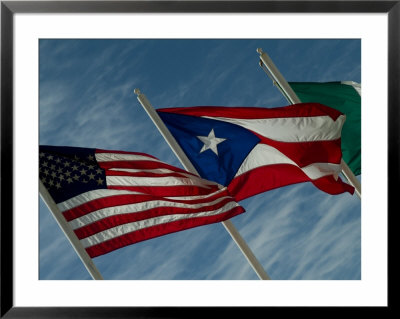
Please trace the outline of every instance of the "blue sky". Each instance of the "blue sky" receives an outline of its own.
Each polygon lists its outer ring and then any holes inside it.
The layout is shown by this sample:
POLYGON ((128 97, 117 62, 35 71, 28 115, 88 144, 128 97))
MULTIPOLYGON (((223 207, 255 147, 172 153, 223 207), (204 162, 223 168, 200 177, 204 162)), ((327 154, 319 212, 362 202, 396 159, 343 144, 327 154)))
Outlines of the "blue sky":
MULTIPOLYGON (((40 144, 75 146, 144 152, 176 166, 182 167, 175 156, 137 100, 133 90, 139 87, 155 108, 207 105, 278 107, 289 104, 259 66, 256 49, 260 47, 268 53, 287 81, 350 81, 361 82, 361 41, 348 39, 310 40, 303 39, 183 40, 162 39, 142 40, 42 40, 39 44, 39 80, 40 144)), ((231 220, 273 280, 361 280, 361 203, 358 197, 347 194, 333 196, 323 193, 308 182, 281 188, 258 195, 240 202, 247 211, 243 214, 235 217, 231 220)), ((212 224, 168 235, 132 245, 93 259, 105 279, 130 280, 258 280, 257 276, 222 225, 212 224)), ((91 278, 43 202, 40 199, 39 279, 87 279, 91 278)))

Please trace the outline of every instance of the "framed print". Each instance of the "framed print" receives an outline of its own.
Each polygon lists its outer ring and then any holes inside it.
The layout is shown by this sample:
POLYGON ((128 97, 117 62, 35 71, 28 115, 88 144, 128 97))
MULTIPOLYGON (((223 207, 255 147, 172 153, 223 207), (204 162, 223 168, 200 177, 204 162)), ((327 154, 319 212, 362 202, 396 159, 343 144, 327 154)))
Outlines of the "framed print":
POLYGON ((230 306, 243 315, 261 307, 297 309, 301 307, 389 307, 388 284, 388 220, 398 175, 399 32, 400 4, 396 1, 2 1, 1 6, 1 317, 187 317, 194 311, 224 315, 230 306))

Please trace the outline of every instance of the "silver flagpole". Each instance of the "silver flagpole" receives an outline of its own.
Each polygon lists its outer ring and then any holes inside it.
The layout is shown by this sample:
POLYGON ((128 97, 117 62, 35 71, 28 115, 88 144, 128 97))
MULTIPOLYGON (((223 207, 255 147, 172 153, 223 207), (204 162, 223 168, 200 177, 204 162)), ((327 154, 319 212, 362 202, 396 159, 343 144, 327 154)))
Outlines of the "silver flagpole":
MULTIPOLYGON (((141 93, 139 89, 135 89, 134 92, 137 96, 138 100, 162 135, 171 148, 186 170, 192 173, 199 175, 197 171, 182 149, 159 116, 144 94, 141 93)), ((265 271, 253 253, 230 220, 221 222, 236 243, 258 276, 262 280, 270 280, 270 278, 265 271)))
MULTIPOLYGON (((260 55, 260 59, 262 63, 261 66, 267 74, 289 102, 289 103, 294 104, 302 103, 301 101, 277 68, 269 56, 260 48, 258 48, 257 51, 260 55)), ((353 173, 348 166, 346 162, 342 158, 341 162, 342 172, 351 185, 355 188, 355 192, 361 200, 361 185, 353 173)))
POLYGON ((94 280, 103 280, 103 277, 82 245, 80 241, 67 222, 63 216, 57 205, 41 181, 39 181, 39 192, 41 197, 46 204, 53 216, 73 247, 75 251, 94 280))

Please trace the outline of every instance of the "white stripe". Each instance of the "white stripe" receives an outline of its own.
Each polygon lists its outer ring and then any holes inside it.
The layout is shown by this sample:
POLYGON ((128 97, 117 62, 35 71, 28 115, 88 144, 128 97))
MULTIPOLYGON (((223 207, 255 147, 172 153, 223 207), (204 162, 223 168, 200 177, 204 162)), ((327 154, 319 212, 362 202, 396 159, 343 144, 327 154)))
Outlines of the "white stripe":
POLYGON ((298 117, 282 118, 260 119, 240 119, 220 117, 212 117, 205 116, 203 117, 231 123, 245 128, 273 140, 285 142, 306 142, 311 141, 334 140, 340 138, 342 129, 345 119, 345 115, 340 115, 335 121, 329 116, 298 117))
POLYGON ((123 235, 146 228, 171 222, 181 220, 199 217, 203 217, 216 215, 225 213, 234 208, 240 206, 235 202, 229 202, 221 208, 213 211, 204 212, 200 213, 184 214, 180 214, 164 216, 157 217, 135 222, 130 223, 118 226, 105 230, 94 235, 88 237, 81 240, 82 245, 86 248, 123 235))
POLYGON ((156 186, 162 186, 166 187, 171 186, 197 186, 205 188, 211 188, 207 185, 213 184, 211 182, 206 183, 207 181, 201 179, 172 177, 141 177, 119 176, 106 176, 107 185, 112 186, 143 186, 147 187, 156 186))
POLYGON ((312 164, 302 168, 303 172, 309 177, 312 179, 317 179, 324 176, 331 175, 333 175, 336 180, 338 176, 342 169, 341 164, 327 163, 314 163, 312 164))
POLYGON ((218 203, 227 198, 233 199, 227 196, 218 198, 211 202, 206 203, 190 204, 171 202, 163 200, 154 200, 150 201, 131 204, 124 205, 101 209, 75 219, 69 222, 69 224, 74 230, 88 225, 98 221, 105 218, 118 215, 134 213, 138 213, 152 209, 156 208, 164 208, 168 207, 175 208, 187 208, 188 210, 197 209, 203 207, 211 206, 218 203))
MULTIPOLYGON (((182 174, 182 172, 179 172, 164 168, 154 169, 140 169, 122 168, 111 168, 110 171, 117 171, 133 173, 142 173, 140 172, 151 173, 161 174, 170 173, 177 173, 182 174)), ((189 175, 192 176, 194 175, 189 175)))
POLYGON ((316 179, 324 176, 331 175, 337 175, 341 170, 340 164, 324 163, 314 163, 302 168, 301 168, 293 161, 275 148, 271 146, 263 144, 257 144, 254 148, 249 154, 242 164, 235 176, 236 177, 240 176, 240 175, 258 167, 271 165, 278 164, 288 164, 293 165, 299 168, 311 179, 316 179))
POLYGON ((149 157, 142 155, 127 154, 113 153, 96 153, 95 155, 97 162, 119 161, 151 161, 160 162, 160 161, 151 157, 149 157))
MULTIPOLYGON (((200 177, 187 173, 175 171, 167 169, 140 169, 112 168, 114 169, 109 169, 109 171, 116 171, 132 173, 138 173, 142 172, 149 173, 162 174, 175 173, 180 175, 185 178, 186 177, 190 179, 196 180, 202 183, 204 183, 208 185, 215 185, 220 187, 221 185, 215 182, 208 180, 206 180, 200 177)), ((157 178, 159 177, 155 177, 153 178, 157 178)))
POLYGON ((133 191, 123 190, 100 189, 97 189, 80 194, 63 202, 56 204, 62 213, 63 212, 83 204, 87 202, 101 198, 109 197, 119 195, 140 194, 144 194, 142 193, 133 191))
POLYGON ((184 196, 170 197, 165 197, 166 199, 179 200, 183 201, 188 200, 186 201, 195 200, 205 199, 211 197, 227 190, 227 187, 222 187, 224 188, 220 189, 219 190, 209 194, 203 195, 184 196))

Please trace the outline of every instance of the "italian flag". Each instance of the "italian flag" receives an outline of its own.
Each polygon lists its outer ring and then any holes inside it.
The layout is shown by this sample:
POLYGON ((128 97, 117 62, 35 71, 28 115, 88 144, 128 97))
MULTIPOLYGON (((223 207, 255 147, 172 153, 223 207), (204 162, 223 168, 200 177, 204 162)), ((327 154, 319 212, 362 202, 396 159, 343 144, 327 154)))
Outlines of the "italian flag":
POLYGON ((349 81, 344 81, 340 82, 327 82, 323 83, 315 82, 288 82, 299 98, 303 103, 316 102, 326 105, 339 111, 346 115, 346 120, 343 127, 341 135, 341 144, 343 159, 355 175, 361 175, 361 85, 355 82, 349 81))

